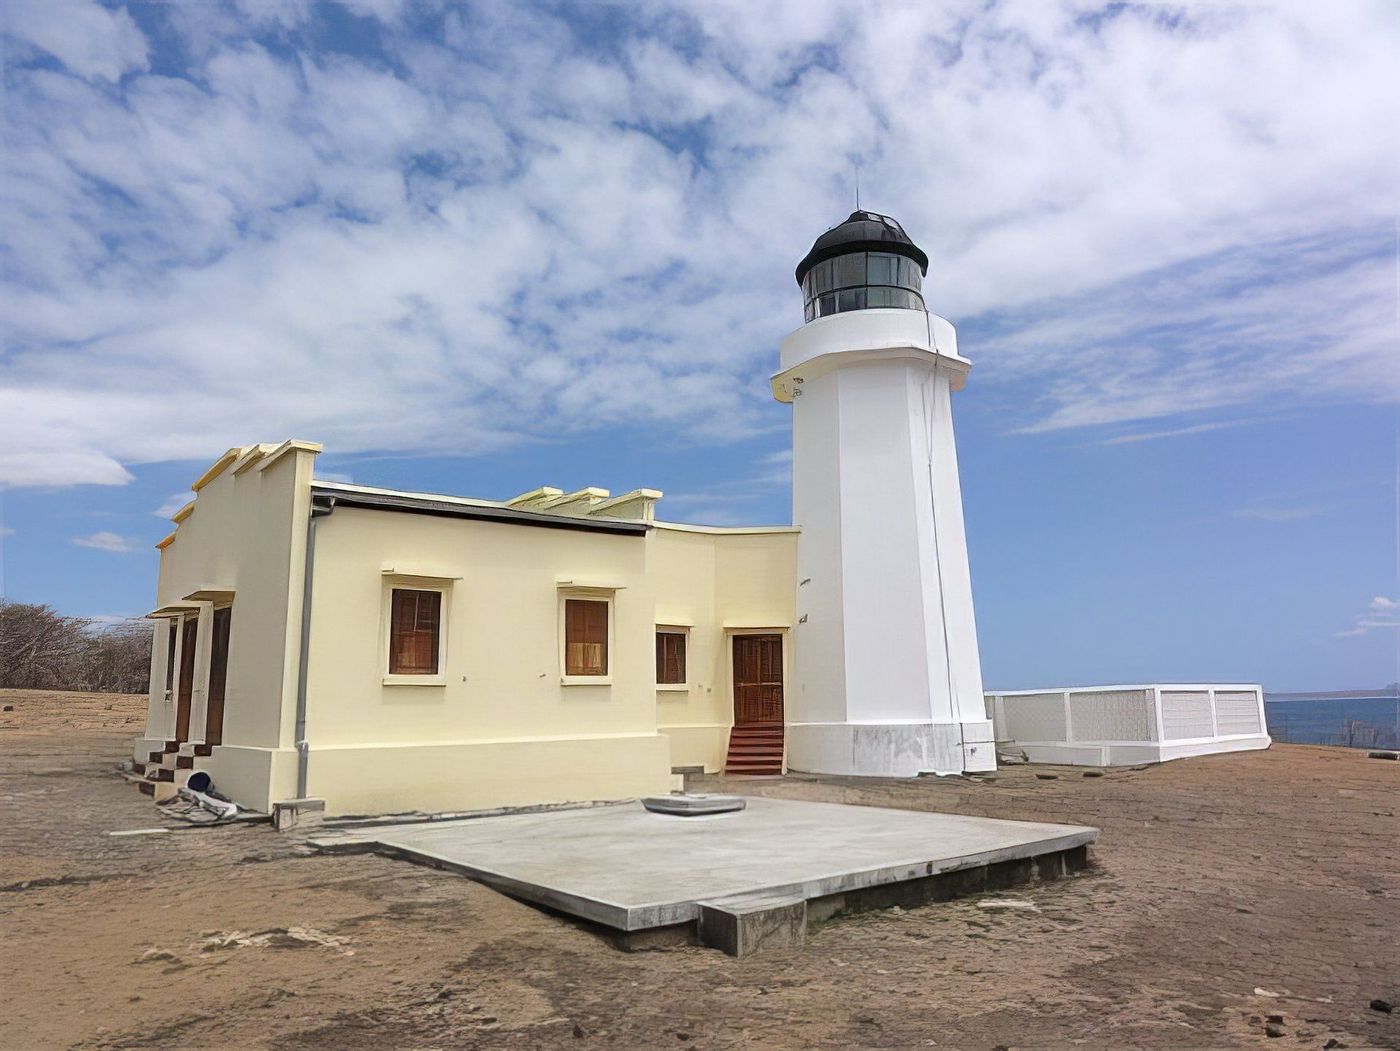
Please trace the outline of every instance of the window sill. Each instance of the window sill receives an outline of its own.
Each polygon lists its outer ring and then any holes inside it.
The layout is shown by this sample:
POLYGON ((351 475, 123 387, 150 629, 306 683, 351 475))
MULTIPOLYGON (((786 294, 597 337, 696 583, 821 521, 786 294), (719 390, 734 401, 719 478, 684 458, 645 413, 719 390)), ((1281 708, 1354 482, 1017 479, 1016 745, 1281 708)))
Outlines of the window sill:
POLYGON ((386 686, 446 686, 446 675, 397 675, 391 674, 383 676, 382 684, 386 686))
POLYGON ((667 683, 665 684, 659 683, 655 685, 656 692, 667 692, 676 693, 689 692, 691 686, 687 683, 667 683))
POLYGON ((572 675, 563 675, 560 680, 560 684, 564 686, 573 686, 600 685, 609 686, 613 683, 610 675, 596 676, 572 675))

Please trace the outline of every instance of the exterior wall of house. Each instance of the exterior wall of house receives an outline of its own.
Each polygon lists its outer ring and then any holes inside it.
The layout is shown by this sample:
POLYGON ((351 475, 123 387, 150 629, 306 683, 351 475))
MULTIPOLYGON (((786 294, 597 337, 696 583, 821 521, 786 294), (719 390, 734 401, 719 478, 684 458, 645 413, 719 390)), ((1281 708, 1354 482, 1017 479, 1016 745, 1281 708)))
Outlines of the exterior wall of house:
POLYGON ((325 799, 328 813, 454 810, 625 797, 667 791, 671 784, 669 741, 657 733, 654 686, 653 582, 648 576, 646 536, 628 536, 341 506, 317 524, 307 687, 308 795, 325 799), (389 595, 393 586, 443 589, 442 674, 414 684, 386 680, 389 595), (564 682, 561 649, 561 602, 570 595, 611 601, 609 676, 597 683, 564 682))
MULTIPOLYGON (((201 480, 192 509, 182 510, 176 531, 162 547, 157 592, 157 628, 146 734, 133 748, 137 760, 175 736, 176 697, 165 681, 165 652, 169 619, 198 618, 198 632, 188 741, 204 741, 213 609, 231 599, 232 611, 222 744, 200 763, 223 792, 253 808, 266 809, 272 800, 294 796, 296 763, 291 721, 294 716, 305 534, 311 478, 318 445, 286 442, 283 446, 252 446, 238 452, 213 476, 201 480)), ((178 651, 174 675, 188 655, 178 651)))
POLYGON ((738 632, 770 630, 784 636, 784 660, 791 669, 790 645, 795 589, 797 530, 784 527, 757 529, 701 529, 660 524, 648 536, 648 574, 655 590, 655 624, 688 628, 687 682, 683 688, 656 686, 656 723, 671 741, 671 762, 674 767, 700 767, 712 773, 723 768, 734 715, 732 681, 732 637, 738 632))
MULTIPOLYGON (((195 761, 222 793, 258 811, 302 794, 324 799, 330 814, 476 809, 627 797, 670 790, 675 766, 722 769, 733 719, 731 640, 739 632, 783 633, 788 667, 795 587, 796 531, 790 527, 722 529, 656 524, 644 533, 625 534, 359 506, 344 498, 317 523, 306 663, 305 791, 299 785, 297 707, 307 537, 316 446, 293 443, 233 450, 198 481, 196 499, 176 515, 178 527, 162 546, 147 732, 133 747, 138 760, 175 738, 177 698, 165 674, 169 624, 176 624, 173 681, 187 659, 180 624, 191 617, 199 625, 188 746, 204 741, 214 608, 232 605, 222 743, 195 761), (443 592, 439 674, 410 680, 387 673, 390 595, 395 586, 443 592), (598 682, 564 675, 562 605, 569 596, 610 601, 609 675, 598 682), (687 635, 686 684, 657 686, 654 633, 659 626, 682 628, 687 635)), ((639 491, 629 520, 649 523, 656 492, 639 491)))

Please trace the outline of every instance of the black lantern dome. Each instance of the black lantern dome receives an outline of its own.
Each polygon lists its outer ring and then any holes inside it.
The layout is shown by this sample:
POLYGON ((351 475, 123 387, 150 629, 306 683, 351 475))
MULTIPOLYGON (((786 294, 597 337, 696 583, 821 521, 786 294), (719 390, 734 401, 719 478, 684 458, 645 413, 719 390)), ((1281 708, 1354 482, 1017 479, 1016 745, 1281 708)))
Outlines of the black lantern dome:
POLYGON ((921 291, 929 257, 912 242, 899 223, 891 217, 858 209, 840 224, 821 235, 796 270, 796 281, 804 289, 805 321, 844 311, 875 308, 925 309, 921 291))

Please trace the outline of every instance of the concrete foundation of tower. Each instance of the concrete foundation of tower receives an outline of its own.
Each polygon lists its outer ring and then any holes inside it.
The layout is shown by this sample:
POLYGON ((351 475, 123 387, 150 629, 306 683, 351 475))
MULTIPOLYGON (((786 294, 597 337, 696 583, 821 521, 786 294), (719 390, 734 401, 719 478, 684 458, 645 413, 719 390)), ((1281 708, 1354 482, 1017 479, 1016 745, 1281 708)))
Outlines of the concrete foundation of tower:
POLYGON ((912 777, 922 774, 953 774, 996 770, 995 748, 991 721, 955 723, 798 723, 787 726, 787 765, 790 770, 808 773, 868 776, 912 777))

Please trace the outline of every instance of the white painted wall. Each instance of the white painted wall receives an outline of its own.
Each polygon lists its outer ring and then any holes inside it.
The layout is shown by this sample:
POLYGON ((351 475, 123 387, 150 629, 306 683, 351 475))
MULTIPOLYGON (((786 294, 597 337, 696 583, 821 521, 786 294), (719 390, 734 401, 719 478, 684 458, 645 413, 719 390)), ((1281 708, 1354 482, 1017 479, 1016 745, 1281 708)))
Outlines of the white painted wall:
POLYGON ((986 712, 993 718, 1000 748, 1021 753, 1029 762, 1100 766, 1136 764, 1224 752, 1269 748, 1271 741, 1266 726, 1262 687, 1256 684, 1150 684, 988 693, 985 699, 986 712))
POLYGON ((784 370, 772 380, 775 396, 794 405, 793 516, 799 528, 795 681, 789 695, 788 763, 794 769, 836 773, 913 775, 927 770, 945 773, 994 768, 995 758, 983 701, 951 412, 951 392, 960 388, 971 364, 957 354, 953 327, 940 318, 909 310, 866 310, 839 314, 808 323, 788 337, 780 352, 784 370))
POLYGON ((806 386, 793 413, 794 450, 803 450, 793 458, 794 526, 798 526, 796 607, 799 621, 795 631, 794 677, 785 697, 788 722, 843 722, 847 719, 842 575, 839 571, 842 558, 841 481, 840 420, 836 375, 832 373, 806 386))

